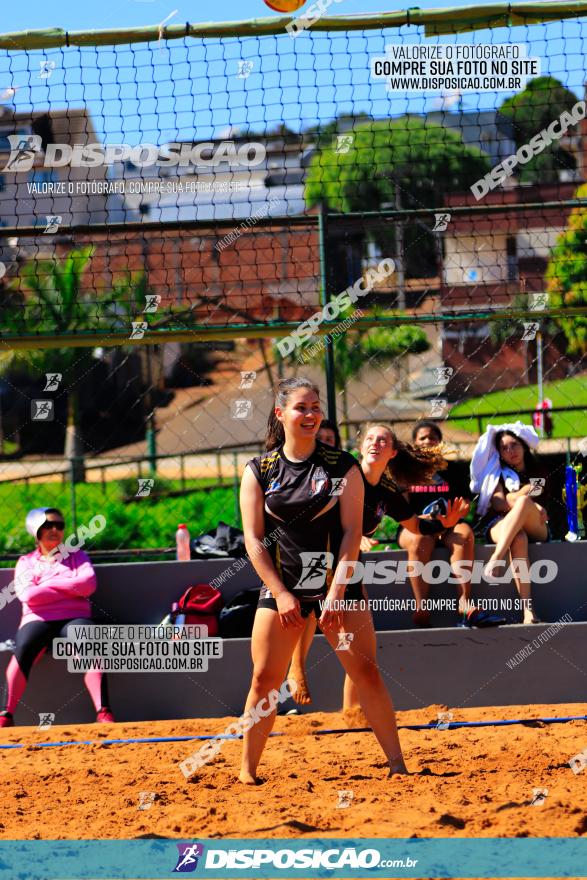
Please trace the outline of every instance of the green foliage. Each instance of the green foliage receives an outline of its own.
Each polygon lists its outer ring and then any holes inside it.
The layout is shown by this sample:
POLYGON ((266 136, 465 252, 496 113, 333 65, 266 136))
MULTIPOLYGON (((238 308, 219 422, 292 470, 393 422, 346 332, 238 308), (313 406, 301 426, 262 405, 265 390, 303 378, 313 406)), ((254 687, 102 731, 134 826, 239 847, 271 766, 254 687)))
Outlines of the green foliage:
MULTIPOLYGON (((557 79, 549 76, 542 76, 529 81, 522 91, 504 101, 499 110, 502 115, 511 121, 513 125, 516 148, 528 143, 533 136, 546 128, 565 111, 571 110, 578 100, 577 96, 557 79)), ((520 168, 520 181, 525 182, 553 183, 559 180, 558 172, 566 168, 575 168, 574 158, 555 142, 520 168)))
MULTIPOLYGON (((216 526, 220 519, 239 527, 232 484, 209 491, 195 492, 178 497, 141 497, 130 503, 123 503, 123 497, 137 494, 137 478, 123 481, 109 482, 103 487, 95 483, 76 485, 77 523, 87 525, 95 514, 102 514, 107 520, 106 528, 92 540, 86 549, 91 554, 92 549, 167 548, 174 546, 174 538, 178 523, 186 522, 191 535, 196 536, 216 526)), ((30 485, 2 483, 0 487, 0 504, 5 512, 0 540, 0 552, 27 553, 33 549, 32 539, 24 530, 24 519, 29 509, 38 506, 54 506, 63 511, 66 521, 66 536, 73 532, 70 512, 71 490, 69 484, 49 483, 30 485)), ((156 478, 153 491, 180 490, 180 482, 156 478)), ((187 480, 186 488, 199 488, 203 481, 187 480)))
MULTIPOLYGON (((578 307, 587 305, 587 210, 583 208, 576 208, 571 211, 568 222, 568 228, 560 235, 552 252, 546 275, 551 305, 555 307, 565 306, 578 307)), ((570 353, 579 355, 587 353, 587 317, 579 314, 558 320, 567 339, 570 353)), ((582 185, 577 192, 577 198, 587 198, 587 185, 582 185)))
POLYGON ((489 157, 476 148, 466 146, 460 135, 444 127, 429 123, 417 116, 405 116, 398 119, 365 123, 354 128, 354 139, 348 153, 337 152, 332 145, 321 148, 313 158, 308 173, 305 196, 309 208, 325 199, 330 209, 342 212, 361 210, 377 210, 384 202, 394 202, 396 184, 400 190, 403 207, 441 205, 444 193, 465 189, 490 169, 489 157))

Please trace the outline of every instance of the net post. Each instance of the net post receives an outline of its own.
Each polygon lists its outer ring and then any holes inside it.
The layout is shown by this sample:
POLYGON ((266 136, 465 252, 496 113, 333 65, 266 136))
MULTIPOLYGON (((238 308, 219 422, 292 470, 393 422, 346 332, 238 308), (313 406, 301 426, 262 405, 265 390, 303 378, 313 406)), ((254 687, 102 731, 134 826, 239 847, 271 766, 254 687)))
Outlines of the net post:
MULTIPOLYGON (((327 204, 323 198, 320 202, 319 216, 319 247, 320 269, 320 302, 322 309, 328 304, 329 300, 327 261, 327 204)), ((333 345, 332 340, 328 334, 325 339, 325 347, 324 351, 327 394, 328 417, 332 422, 337 423, 336 410, 336 398, 334 364, 333 345)))

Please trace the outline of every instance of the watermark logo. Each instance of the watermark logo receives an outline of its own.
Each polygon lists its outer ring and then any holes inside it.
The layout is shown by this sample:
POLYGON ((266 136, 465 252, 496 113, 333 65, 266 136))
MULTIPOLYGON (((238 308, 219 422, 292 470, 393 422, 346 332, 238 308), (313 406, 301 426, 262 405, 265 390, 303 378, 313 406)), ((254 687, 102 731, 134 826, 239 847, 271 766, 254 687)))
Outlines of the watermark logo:
POLYGON ((448 400, 443 398, 434 398, 429 401, 428 417, 437 419, 445 417, 448 405, 448 400))
POLYGON ((159 307, 162 297, 161 295, 157 294, 147 294, 145 297, 145 306, 142 313, 155 313, 159 307))
POLYGON ((579 441, 578 445, 578 449, 582 457, 587 457, 587 437, 584 437, 579 441))
POLYGON ((345 809, 350 807, 354 798, 354 792, 351 790, 338 790, 338 801, 335 808, 345 809))
POLYGON ((148 322, 140 322, 135 321, 131 322, 132 329, 129 339, 142 339, 144 336, 148 328, 148 322))
POLYGON ((53 61, 44 59, 39 62, 40 66, 40 72, 38 78, 46 80, 50 78, 54 71, 57 64, 53 61))
POLYGON ((227 726, 223 734, 216 738, 205 743, 194 753, 186 759, 178 764, 183 775, 187 778, 212 760, 222 749, 223 740, 227 738, 239 737, 248 731, 263 718, 267 717, 273 713, 278 704, 290 698, 296 689, 296 683, 285 681, 279 691, 275 689, 270 690, 266 698, 262 698, 256 705, 248 710, 239 718, 227 726))
POLYGON ((300 553, 301 562, 303 567, 297 584, 294 589, 313 590, 320 591, 325 585, 328 571, 333 565, 334 558, 333 553, 329 552, 304 551, 300 553))
POLYGON ((547 798, 549 790, 548 788, 534 788, 533 791, 533 795, 529 805, 534 806, 542 806, 547 798))
POLYGON ((197 867, 199 858, 203 857, 204 849, 204 845, 197 843, 184 843, 180 844, 176 844, 179 852, 177 863, 172 872, 179 872, 186 873, 195 871, 197 867))
POLYGON ((39 713, 39 721, 38 730, 48 730, 51 726, 55 719, 55 713, 39 713))
POLYGON ((47 220, 45 228, 43 231, 43 234, 52 234, 58 231, 60 226, 62 223, 62 215, 47 215, 47 220))
POLYGON ((454 373, 454 368, 447 366, 443 366, 441 367, 436 367, 435 370, 436 375, 435 378, 435 385, 446 385, 454 373))
POLYGON ((341 496, 347 484, 347 477, 342 477, 340 478, 332 478, 332 482, 331 489, 329 495, 332 497, 341 496))
POLYGON ((568 763, 573 773, 576 775, 580 774, 587 766, 587 748, 581 752, 571 758, 568 763))
POLYGON ((146 810, 150 809, 156 797, 156 792, 148 791, 140 791, 139 794, 139 801, 137 809, 142 810, 146 810))
POLYGON ((338 643, 335 651, 349 651, 351 648, 351 644, 354 639, 354 633, 338 632, 338 643))
POLYGON ((334 3, 338 3, 342 0, 317 0, 317 2, 309 6, 306 11, 305 15, 293 20, 286 26, 286 30, 292 39, 296 38, 305 30, 311 27, 324 16, 329 7, 334 3))
POLYGON ((302 345, 313 337, 321 324, 325 321, 333 321, 346 309, 355 304, 359 297, 364 296, 372 290, 375 284, 382 281, 395 272, 395 262, 391 259, 385 258, 374 268, 369 270, 351 286, 328 302, 321 311, 317 312, 306 321, 302 322, 290 335, 280 340, 277 344, 277 348, 282 358, 289 356, 297 347, 302 345))
POLYGON ((155 480, 152 478, 138 478, 138 490, 135 497, 144 497, 149 496, 154 486, 155 480))
POLYGON ((524 165, 542 152, 555 141, 559 140, 567 131, 571 127, 575 126, 585 117, 587 110, 585 101, 578 101, 570 111, 565 111, 547 127, 531 138, 529 142, 521 146, 516 153, 509 156, 496 166, 481 179, 475 182, 470 188, 476 200, 478 201, 502 183, 514 173, 514 169, 519 165, 524 165))
MULTIPOLYGON (((131 162, 136 168, 155 167, 193 167, 217 168, 223 165, 230 167, 257 167, 265 161, 266 149, 263 143, 250 141, 237 146, 233 140, 220 142, 184 143, 173 142, 160 147, 153 144, 140 144, 133 146, 126 144, 102 144, 94 142, 85 144, 46 143, 42 161, 39 166, 45 168, 60 168, 68 166, 72 168, 112 166, 117 163, 131 162)), ((37 135, 13 135, 8 138, 12 150, 3 171, 30 171, 42 150, 42 138, 37 135)))
POLYGON ((549 294, 540 292, 538 293, 532 293, 528 295, 528 301, 529 309, 533 311, 543 311, 549 305, 549 294))
POLYGON ((348 154, 353 145, 354 139, 354 135, 350 133, 345 134, 337 135, 335 144, 334 148, 336 154, 348 154))
POLYGON ((531 341, 535 340, 538 330, 539 332, 540 324, 537 322, 523 322, 524 332, 523 330, 522 341, 531 341))
POLYGON ((434 225, 432 231, 435 232, 441 232, 446 231, 451 220, 451 213, 434 213, 434 225))
POLYGON ((247 79, 253 70, 254 69, 254 65, 253 61, 249 60, 238 60, 238 70, 235 78, 243 79, 247 79))
POLYGON ((528 494, 532 497, 538 496, 542 494, 546 484, 546 479, 541 477, 530 477, 530 484, 532 487, 528 494))
POLYGON ((54 421, 54 400, 49 400, 33 399, 31 402, 31 417, 32 421, 54 421))
POLYGON ((31 135, 27 136, 17 135, 9 135, 7 139, 9 143, 11 152, 5 165, 2 171, 12 171, 16 172, 29 171, 33 168, 37 155, 40 154, 42 147, 42 138, 38 135, 31 135))
POLYGON ((231 418, 242 420, 252 418, 253 412, 253 402, 248 399, 238 399, 231 402, 231 418))
POLYGON ((256 371, 241 371, 240 374, 241 378, 240 382, 239 389, 247 389, 251 388, 255 380, 257 375, 256 371))
POLYGON ((437 712, 438 721, 437 719, 436 729, 441 730, 446 730, 450 728, 450 724, 454 719, 454 713, 450 711, 437 712))
POLYGON ((58 390, 60 382, 62 381, 62 373, 45 373, 46 380, 46 384, 43 391, 54 391, 58 390))

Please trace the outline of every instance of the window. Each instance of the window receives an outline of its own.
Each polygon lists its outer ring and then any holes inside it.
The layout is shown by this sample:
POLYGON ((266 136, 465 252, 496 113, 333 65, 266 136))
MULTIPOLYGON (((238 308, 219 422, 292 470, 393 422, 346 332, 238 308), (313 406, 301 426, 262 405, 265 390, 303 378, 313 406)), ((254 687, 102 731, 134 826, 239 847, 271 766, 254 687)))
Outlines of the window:
POLYGON ((507 282, 516 281, 518 278, 517 242, 515 237, 511 236, 506 239, 507 267, 507 282))

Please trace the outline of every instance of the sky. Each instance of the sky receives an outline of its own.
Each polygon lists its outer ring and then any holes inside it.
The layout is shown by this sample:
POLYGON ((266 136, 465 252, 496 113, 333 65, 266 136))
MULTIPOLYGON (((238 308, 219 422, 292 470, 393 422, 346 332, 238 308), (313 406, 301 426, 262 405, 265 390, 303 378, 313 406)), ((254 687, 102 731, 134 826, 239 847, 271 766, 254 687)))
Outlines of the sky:
MULTIPOLYGON (((509 29, 501 28, 426 40, 420 28, 331 34, 310 31, 293 40, 287 36, 206 41, 182 40, 127 46, 0 53, 0 97, 9 87, 18 89, 11 99, 16 109, 24 112, 87 105, 99 137, 112 143, 163 143, 174 140, 225 136, 230 126, 263 131, 283 121, 296 130, 330 120, 341 113, 368 112, 377 118, 423 112, 440 108, 441 94, 391 93, 370 77, 369 59, 384 54, 388 42, 525 43, 530 56, 541 58, 542 73, 552 74, 583 98, 587 28, 586 19, 509 29), (242 60, 253 61, 253 70, 247 78, 237 77, 237 66, 242 60), (39 78, 40 63, 46 61, 56 66, 49 79, 39 78)), ((0 33, 55 27, 76 30, 140 26, 160 23, 174 13, 168 22, 232 21, 276 15, 260 0, 217 0, 212 4, 182 0, 29 0, 22 4, 1 0, 0 33)), ((339 15, 389 10, 388 0, 343 0, 332 4, 328 13, 339 15)), ((463 110, 494 109, 511 93, 478 92, 463 95, 463 110)), ((463 2, 420 0, 419 8, 469 4, 463 2)))

